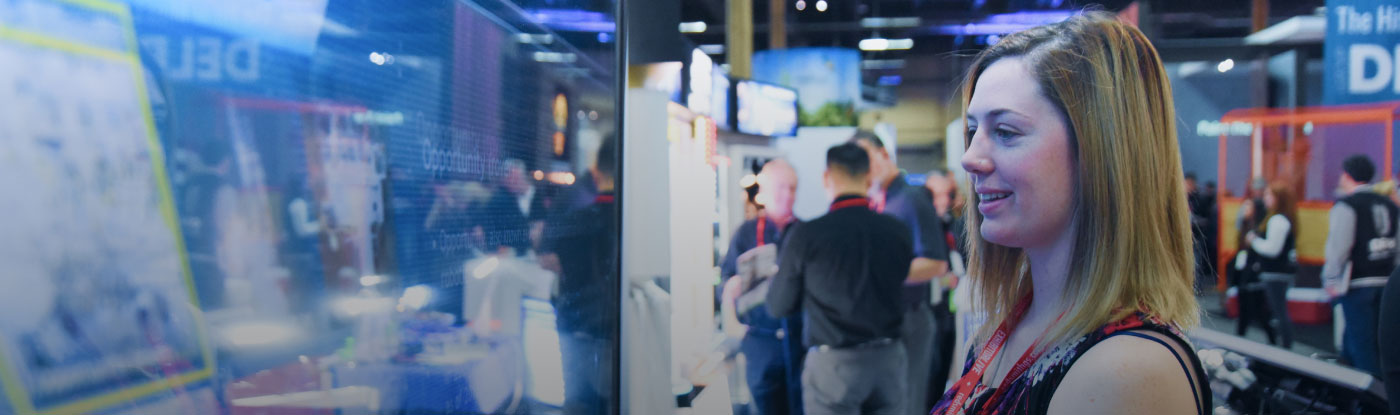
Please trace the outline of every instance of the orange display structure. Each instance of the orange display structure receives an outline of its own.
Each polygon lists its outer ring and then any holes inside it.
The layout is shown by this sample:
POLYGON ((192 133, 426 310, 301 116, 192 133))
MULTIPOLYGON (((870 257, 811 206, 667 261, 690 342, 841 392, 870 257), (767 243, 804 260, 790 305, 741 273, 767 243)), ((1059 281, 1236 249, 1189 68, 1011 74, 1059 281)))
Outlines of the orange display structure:
POLYGON ((1226 291, 1226 266, 1230 266, 1239 248, 1240 236, 1235 223, 1241 204, 1253 196, 1250 183, 1260 177, 1270 182, 1283 181, 1292 185, 1300 200, 1296 229, 1298 263, 1314 274, 1324 262, 1324 248, 1328 230, 1328 213, 1335 200, 1334 193, 1342 159, 1353 154, 1367 154, 1378 166, 1375 182, 1392 180, 1395 124, 1400 117, 1400 101, 1376 104, 1275 109, 1253 108, 1230 111, 1221 120, 1227 131, 1238 135, 1221 134, 1218 144, 1218 213, 1217 291, 1226 291))

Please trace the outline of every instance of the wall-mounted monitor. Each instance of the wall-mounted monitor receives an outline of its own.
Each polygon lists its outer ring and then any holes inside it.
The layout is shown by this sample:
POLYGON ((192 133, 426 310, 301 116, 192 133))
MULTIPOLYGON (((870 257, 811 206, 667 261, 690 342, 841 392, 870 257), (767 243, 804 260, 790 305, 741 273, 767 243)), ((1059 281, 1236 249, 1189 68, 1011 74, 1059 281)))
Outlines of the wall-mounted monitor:
POLYGON ((735 99, 737 106, 735 118, 736 129, 742 133, 767 136, 795 136, 798 124, 797 94, 795 90, 777 85, 748 80, 740 80, 735 83, 735 99))

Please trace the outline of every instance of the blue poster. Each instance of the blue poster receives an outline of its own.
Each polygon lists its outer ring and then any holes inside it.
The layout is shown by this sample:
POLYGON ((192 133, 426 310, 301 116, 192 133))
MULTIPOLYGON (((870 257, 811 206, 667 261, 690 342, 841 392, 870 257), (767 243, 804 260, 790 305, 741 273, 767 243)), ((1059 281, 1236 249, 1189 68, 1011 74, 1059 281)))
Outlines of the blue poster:
POLYGON ((1400 100, 1400 5, 1391 0, 1328 0, 1327 5, 1327 31, 1325 40, 1324 103, 1330 105, 1400 100))

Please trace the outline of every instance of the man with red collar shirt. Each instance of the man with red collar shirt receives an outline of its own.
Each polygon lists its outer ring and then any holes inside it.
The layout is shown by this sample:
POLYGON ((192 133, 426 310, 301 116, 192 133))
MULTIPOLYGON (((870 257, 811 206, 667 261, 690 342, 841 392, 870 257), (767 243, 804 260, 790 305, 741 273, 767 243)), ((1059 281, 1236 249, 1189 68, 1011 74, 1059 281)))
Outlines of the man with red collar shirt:
POLYGON ((911 251, 915 257, 910 265, 902 300, 906 312, 903 329, 902 339, 909 354, 907 407, 904 413, 910 415, 923 415, 930 412, 934 403, 928 398, 936 344, 937 323, 931 305, 931 282, 947 274, 949 253, 944 229, 930 198, 920 189, 907 184, 905 176, 894 163, 880 138, 867 132, 860 132, 850 141, 865 149, 870 160, 872 184, 870 195, 876 210, 897 218, 912 231, 913 245, 911 251))
POLYGON ((901 339, 906 307, 900 302, 914 252, 910 228, 897 219, 871 210, 866 194, 870 181, 870 161, 865 151, 851 142, 829 149, 824 184, 835 201, 826 215, 795 227, 788 236, 767 299, 768 312, 778 318, 804 311, 804 342, 809 347, 802 373, 804 411, 810 415, 839 414, 901 414, 906 410, 907 378, 903 375, 910 363, 901 339))
POLYGON ((742 224, 733 236, 729 249, 721 265, 721 275, 725 279, 722 308, 726 319, 736 317, 745 329, 740 348, 746 358, 745 377, 759 415, 801 414, 800 366, 805 350, 801 345, 801 321, 799 317, 775 318, 770 316, 765 306, 740 306, 739 295, 764 297, 761 289, 751 288, 744 292, 742 278, 735 278, 739 272, 739 258, 744 254, 769 243, 780 249, 789 230, 800 222, 792 215, 798 176, 791 165, 782 159, 775 159, 765 164, 758 176, 759 188, 757 200, 763 207, 763 215, 742 224))

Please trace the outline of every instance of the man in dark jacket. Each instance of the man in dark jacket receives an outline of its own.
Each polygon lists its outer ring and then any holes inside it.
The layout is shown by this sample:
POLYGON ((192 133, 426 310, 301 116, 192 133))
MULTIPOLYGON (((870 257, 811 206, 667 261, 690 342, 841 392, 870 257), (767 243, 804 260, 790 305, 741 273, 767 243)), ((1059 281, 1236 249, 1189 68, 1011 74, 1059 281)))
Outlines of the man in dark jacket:
POLYGON ((554 252, 558 257, 560 272, 557 295, 554 301, 565 376, 565 414, 592 414, 611 413, 618 399, 613 393, 616 380, 615 363, 621 300, 618 273, 619 233, 614 192, 617 163, 617 144, 610 136, 603 140, 592 173, 598 192, 594 202, 565 216, 551 227, 554 252))
POLYGON ((872 187, 870 194, 875 210, 898 219, 911 230, 913 243, 911 251, 914 257, 910 265, 901 301, 905 309, 902 339, 908 352, 909 364, 907 371, 908 394, 905 415, 926 415, 933 407, 928 393, 936 345, 937 322, 931 306, 932 283, 945 275, 949 269, 946 234, 929 197, 918 188, 908 185, 906 177, 893 161, 882 140, 873 134, 861 131, 851 141, 866 150, 871 166, 872 187))

